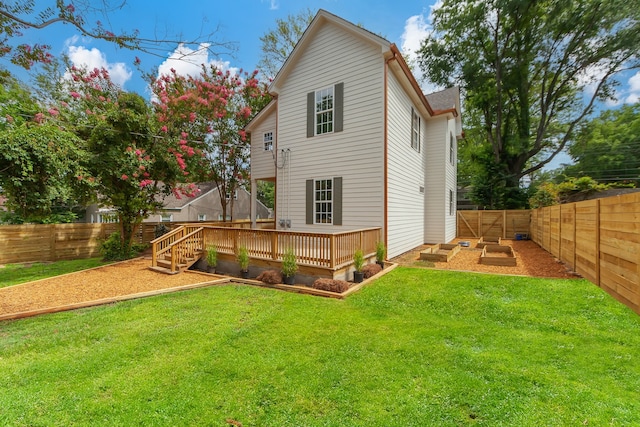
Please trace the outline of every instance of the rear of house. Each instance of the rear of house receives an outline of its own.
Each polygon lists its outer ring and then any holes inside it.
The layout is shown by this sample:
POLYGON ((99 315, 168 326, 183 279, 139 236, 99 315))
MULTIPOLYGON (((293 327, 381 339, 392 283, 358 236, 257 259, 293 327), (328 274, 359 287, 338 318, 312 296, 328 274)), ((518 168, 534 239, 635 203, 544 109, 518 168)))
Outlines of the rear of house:
POLYGON ((426 242, 448 241, 455 237, 455 214, 449 215, 448 189, 453 189, 455 207, 455 161, 449 162, 449 136, 453 131, 454 141, 460 134, 458 89, 447 92, 451 105, 448 109, 434 110, 422 93, 396 47, 380 37, 325 11, 320 10, 269 88, 275 99, 247 127, 252 139, 251 159, 252 193, 258 180, 276 181, 276 225, 277 229, 328 233, 380 226, 391 258, 426 242))

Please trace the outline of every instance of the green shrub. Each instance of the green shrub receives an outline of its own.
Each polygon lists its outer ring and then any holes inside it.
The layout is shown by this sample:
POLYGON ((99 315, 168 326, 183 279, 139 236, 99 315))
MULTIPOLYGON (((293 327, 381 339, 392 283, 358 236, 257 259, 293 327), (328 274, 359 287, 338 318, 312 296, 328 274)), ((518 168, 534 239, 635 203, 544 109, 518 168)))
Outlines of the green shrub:
POLYGON ((130 248, 127 248, 126 244, 123 244, 120 236, 120 232, 116 231, 100 243, 100 252, 104 260, 109 261, 115 261, 124 260, 136 257, 141 252, 146 249, 147 246, 143 244, 133 243, 130 248))
POLYGON ((386 257, 386 249, 385 245, 383 241, 378 241, 376 245, 376 261, 379 262, 384 262, 384 261, 386 257))
POLYGON ((364 255, 362 249, 357 249, 359 250, 356 250, 353 257, 354 267, 356 271, 357 272, 361 272, 364 264, 364 255))
POLYGON ((215 268, 217 265, 217 249, 216 245, 212 244, 211 244, 207 246, 206 251, 206 257, 209 267, 215 268))
POLYGON ((282 262, 282 275, 289 277, 294 276, 298 269, 295 252, 290 247, 285 253, 282 262))
POLYGON ((237 260, 239 264, 242 271, 247 271, 249 266, 250 259, 249 257, 248 250, 245 246, 241 246, 238 248, 237 259, 237 260))

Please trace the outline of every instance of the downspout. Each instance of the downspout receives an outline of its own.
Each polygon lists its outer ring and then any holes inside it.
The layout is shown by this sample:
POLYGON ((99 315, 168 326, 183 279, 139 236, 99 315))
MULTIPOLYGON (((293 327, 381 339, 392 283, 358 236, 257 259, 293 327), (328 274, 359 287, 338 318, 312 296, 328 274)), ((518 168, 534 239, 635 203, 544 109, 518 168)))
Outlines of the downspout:
POLYGON ((383 211, 383 241, 388 254, 388 171, 388 74, 389 62, 396 59, 396 54, 392 51, 394 55, 385 61, 384 73, 384 77, 383 116, 384 114, 383 121, 384 125, 383 130, 383 148, 384 152, 383 161, 383 211))

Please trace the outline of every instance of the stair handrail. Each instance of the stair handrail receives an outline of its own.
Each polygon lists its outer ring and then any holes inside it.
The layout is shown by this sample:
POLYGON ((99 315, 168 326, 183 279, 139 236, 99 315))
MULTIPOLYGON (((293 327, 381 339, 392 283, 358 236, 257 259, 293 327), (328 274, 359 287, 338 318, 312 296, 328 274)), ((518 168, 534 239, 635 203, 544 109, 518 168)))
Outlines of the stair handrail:
MULTIPOLYGON (((199 234, 202 235, 200 239, 201 245, 196 250, 203 251, 204 249, 204 227, 199 227, 192 231, 181 238, 175 241, 170 245, 171 251, 171 271, 175 273, 177 264, 181 261, 185 251, 187 244, 191 239, 193 237, 199 234)), ((188 228, 194 228, 193 226, 188 228)))

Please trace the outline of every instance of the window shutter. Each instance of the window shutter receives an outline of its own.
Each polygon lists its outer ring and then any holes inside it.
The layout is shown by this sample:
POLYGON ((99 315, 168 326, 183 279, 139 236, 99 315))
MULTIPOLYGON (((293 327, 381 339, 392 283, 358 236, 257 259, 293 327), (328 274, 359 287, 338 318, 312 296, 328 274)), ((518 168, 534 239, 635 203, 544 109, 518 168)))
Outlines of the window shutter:
POLYGON ((418 116, 418 137, 417 146, 417 150, 420 154, 421 150, 421 118, 422 117, 418 116))
POLYGON ((342 225, 342 177, 334 177, 333 180, 333 225, 342 225))
POLYGON ((314 200, 314 195, 313 180, 306 180, 306 224, 314 224, 313 218, 314 220, 313 216, 314 206, 313 208, 314 200))
POLYGON ((344 83, 339 83, 335 85, 334 92, 335 99, 334 100, 334 132, 343 132, 343 109, 344 87, 344 83))
POLYGON ((307 94, 307 138, 315 136, 315 119, 314 121, 315 113, 315 92, 311 92, 307 94))

